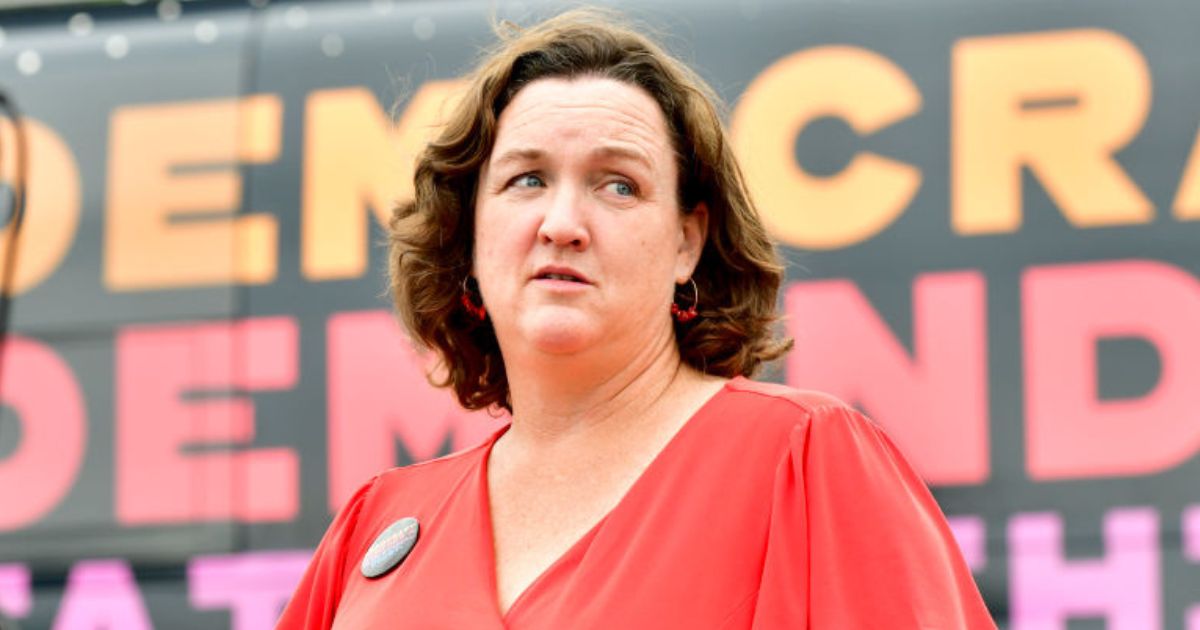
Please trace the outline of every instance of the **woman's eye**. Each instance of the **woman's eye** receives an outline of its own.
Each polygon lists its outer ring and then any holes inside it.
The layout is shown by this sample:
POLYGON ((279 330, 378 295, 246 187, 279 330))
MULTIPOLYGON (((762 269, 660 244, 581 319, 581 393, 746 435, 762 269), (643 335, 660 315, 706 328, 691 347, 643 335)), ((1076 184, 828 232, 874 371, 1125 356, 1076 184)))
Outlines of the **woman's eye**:
POLYGON ((613 181, 606 184, 605 188, 616 195, 624 197, 632 197, 636 194, 636 190, 631 183, 623 181, 613 181))
POLYGON ((539 176, 531 173, 527 173, 518 176, 511 181, 510 185, 520 188, 527 188, 544 187, 544 182, 539 176))

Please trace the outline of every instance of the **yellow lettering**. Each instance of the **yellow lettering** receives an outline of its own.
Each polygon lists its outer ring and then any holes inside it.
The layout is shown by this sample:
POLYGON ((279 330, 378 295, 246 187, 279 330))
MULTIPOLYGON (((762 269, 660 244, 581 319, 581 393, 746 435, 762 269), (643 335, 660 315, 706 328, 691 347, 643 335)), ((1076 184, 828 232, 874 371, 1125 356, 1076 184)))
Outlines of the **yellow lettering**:
POLYGON ((965 235, 1016 231, 1022 220, 1021 169, 1028 166, 1072 225, 1083 227, 1144 223, 1153 219, 1153 205, 1111 156, 1139 133, 1150 105, 1150 76, 1139 49, 1118 34, 1101 30, 1065 31, 966 38, 956 43, 952 55, 952 226, 957 233, 965 235))
POLYGON ((276 95, 254 95, 244 99, 129 106, 118 109, 112 117, 105 250, 105 283, 111 291, 129 291, 239 283, 258 284, 271 282, 276 274, 277 222, 273 215, 237 212, 242 197, 242 178, 236 167, 239 162, 262 163, 276 159, 280 149, 282 103, 276 95))
MULTIPOLYGON (((17 190, 15 136, 11 123, 0 124, 0 145, 4 150, 3 171, 0 177, 13 188, 14 195, 25 195, 26 210, 13 262, 14 266, 10 289, 12 294, 22 293, 41 283, 54 272, 71 248, 78 225, 81 206, 80 177, 77 164, 68 146, 53 130, 35 120, 25 117, 22 125, 27 145, 25 190, 17 190)), ((9 221, 0 231, 0 270, 7 263, 14 222, 9 221)))
POLYGON ((424 83, 394 127, 370 90, 355 88, 316 91, 308 99, 306 107, 302 223, 302 271, 305 278, 316 281, 359 277, 367 270, 368 206, 380 224, 386 224, 396 203, 413 198, 412 179, 416 156, 432 136, 447 102, 462 84, 459 80, 424 83))
POLYGON ((795 136, 811 121, 822 116, 840 116, 859 134, 868 135, 914 114, 921 109, 921 95, 904 71, 883 57, 863 49, 841 46, 828 46, 795 53, 772 64, 749 85, 732 115, 731 136, 754 199, 768 228, 785 243, 805 248, 826 249, 843 247, 866 240, 886 228, 905 210, 923 178, 917 167, 870 153, 859 153, 840 174, 819 178, 801 170, 794 157, 795 136))
POLYGON ((1176 218, 1183 220, 1200 220, 1200 134, 1198 134, 1180 184, 1174 203, 1174 210, 1176 218))

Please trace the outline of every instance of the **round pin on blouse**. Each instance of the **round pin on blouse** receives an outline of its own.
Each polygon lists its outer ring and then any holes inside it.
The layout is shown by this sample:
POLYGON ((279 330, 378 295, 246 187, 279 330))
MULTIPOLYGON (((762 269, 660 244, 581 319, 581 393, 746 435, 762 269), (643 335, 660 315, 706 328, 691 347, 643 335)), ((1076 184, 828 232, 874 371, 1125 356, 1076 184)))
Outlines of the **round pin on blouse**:
POLYGON ((419 533, 419 521, 413 517, 406 517, 395 522, 380 534, 368 549, 361 563, 361 572, 367 578, 377 578, 387 573, 401 563, 411 551, 417 541, 419 533))

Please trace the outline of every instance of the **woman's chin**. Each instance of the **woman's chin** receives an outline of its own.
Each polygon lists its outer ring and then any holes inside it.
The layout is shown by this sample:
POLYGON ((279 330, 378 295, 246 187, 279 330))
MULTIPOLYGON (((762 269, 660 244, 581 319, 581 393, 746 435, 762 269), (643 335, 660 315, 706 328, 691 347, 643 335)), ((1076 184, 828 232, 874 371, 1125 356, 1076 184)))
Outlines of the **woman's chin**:
POLYGON ((599 331, 594 322, 588 320, 581 312, 563 312, 555 314, 545 313, 531 318, 524 327, 526 338, 533 348, 542 353, 557 355, 568 355, 582 352, 599 339, 599 331))

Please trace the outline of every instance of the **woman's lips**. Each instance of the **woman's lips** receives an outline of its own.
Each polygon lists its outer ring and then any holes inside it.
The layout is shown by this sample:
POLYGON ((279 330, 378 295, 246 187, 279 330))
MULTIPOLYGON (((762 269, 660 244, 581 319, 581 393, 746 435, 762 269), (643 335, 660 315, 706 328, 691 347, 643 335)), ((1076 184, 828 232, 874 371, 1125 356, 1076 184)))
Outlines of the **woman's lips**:
POLYGON ((539 277, 534 279, 535 286, 556 291, 577 291, 585 289, 592 285, 576 279, 565 279, 561 277, 539 277))
POLYGON ((577 277, 565 274, 551 273, 539 275, 538 279, 542 279, 559 280, 575 282, 582 282, 577 277))
POLYGON ((590 280, 581 272, 569 267, 559 266, 545 266, 538 270, 533 279, 542 282, 552 282, 571 283, 585 285, 592 284, 590 280))

